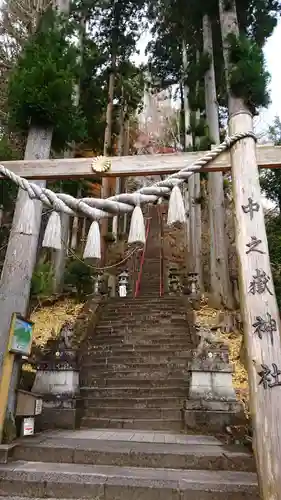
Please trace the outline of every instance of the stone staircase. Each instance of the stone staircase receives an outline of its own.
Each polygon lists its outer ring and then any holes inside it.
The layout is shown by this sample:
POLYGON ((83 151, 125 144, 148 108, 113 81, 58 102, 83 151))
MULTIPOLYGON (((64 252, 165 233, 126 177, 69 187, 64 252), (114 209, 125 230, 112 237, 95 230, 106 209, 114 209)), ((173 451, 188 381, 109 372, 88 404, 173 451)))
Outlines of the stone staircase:
POLYGON ((10 453, 10 462, 0 466, 0 500, 6 498, 17 500, 45 498, 54 499, 133 500, 211 500, 259 500, 259 495, 253 455, 237 445, 227 446, 213 436, 184 434, 181 413, 183 402, 187 397, 189 381, 187 367, 194 344, 193 327, 185 304, 179 297, 159 296, 159 247, 154 232, 148 242, 139 298, 108 299, 104 307, 101 318, 95 330, 91 332, 81 351, 81 391, 84 402, 84 412, 80 429, 76 431, 51 431, 20 440, 10 453))
POLYGON ((160 255, 161 243, 159 237, 159 227, 157 207, 150 207, 150 231, 146 247, 139 294, 138 298, 114 298, 105 305, 101 319, 95 331, 89 336, 81 358, 81 390, 84 397, 84 415, 82 419, 82 427, 164 430, 182 430, 181 408, 188 389, 188 364, 194 345, 192 331, 187 318, 186 304, 178 297, 159 297, 160 283, 160 255))
POLYGON ((161 430, 182 430, 181 412, 182 404, 188 388, 188 375, 187 368, 192 346, 192 334, 187 321, 184 304, 179 303, 178 298, 167 297, 161 298, 152 295, 144 298, 132 299, 114 299, 106 305, 101 319, 93 335, 89 336, 86 348, 81 359, 81 390, 84 397, 85 411, 82 421, 82 427, 104 427, 161 430))

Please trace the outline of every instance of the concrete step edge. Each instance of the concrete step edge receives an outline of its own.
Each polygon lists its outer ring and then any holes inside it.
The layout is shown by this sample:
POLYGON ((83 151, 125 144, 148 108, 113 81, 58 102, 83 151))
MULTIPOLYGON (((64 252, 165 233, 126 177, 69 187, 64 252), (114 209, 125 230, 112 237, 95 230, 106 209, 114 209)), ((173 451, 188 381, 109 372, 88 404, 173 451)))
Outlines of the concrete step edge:
POLYGON ((125 487, 163 489, 167 488, 182 491, 188 490, 216 492, 241 492, 244 488, 256 494, 257 490, 257 479, 254 473, 219 471, 204 471, 142 468, 107 466, 68 464, 60 464, 59 471, 57 463, 41 463, 15 462, 0 468, 0 476, 2 480, 0 486, 0 495, 5 488, 4 482, 19 482, 25 484, 40 482, 44 490, 48 491, 48 485, 63 485, 67 490, 75 484, 77 490, 78 483, 83 488, 90 486, 104 485, 106 488, 115 485, 125 487))

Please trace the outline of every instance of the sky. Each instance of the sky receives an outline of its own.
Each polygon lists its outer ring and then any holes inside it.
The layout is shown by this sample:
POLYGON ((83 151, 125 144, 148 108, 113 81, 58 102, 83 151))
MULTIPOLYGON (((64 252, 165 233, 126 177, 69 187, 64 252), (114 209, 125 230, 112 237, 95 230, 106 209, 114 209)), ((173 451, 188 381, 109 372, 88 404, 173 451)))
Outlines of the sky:
MULTIPOLYGON (((281 42, 281 19, 280 19, 272 35, 268 40, 264 48, 264 51, 267 69, 271 76, 270 89, 269 87, 272 102, 268 109, 262 111, 259 117, 256 118, 256 129, 258 133, 262 135, 266 133, 273 121, 275 116, 279 116, 281 118, 281 42)), ((141 38, 138 45, 139 54, 134 57, 136 64, 146 62, 145 50, 146 46, 150 39, 150 35, 146 31, 141 38)))

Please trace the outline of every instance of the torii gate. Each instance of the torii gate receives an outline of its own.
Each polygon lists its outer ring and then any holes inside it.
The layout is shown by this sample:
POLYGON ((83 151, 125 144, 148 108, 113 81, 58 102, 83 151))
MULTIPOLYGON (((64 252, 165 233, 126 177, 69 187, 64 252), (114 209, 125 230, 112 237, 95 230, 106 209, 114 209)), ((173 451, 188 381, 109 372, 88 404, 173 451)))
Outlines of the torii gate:
MULTIPOLYGON (((280 499, 281 483, 281 433, 280 429, 281 415, 281 341, 280 320, 271 273, 263 211, 261 205, 261 195, 258 176, 258 168, 281 168, 281 147, 257 146, 257 161, 255 157, 255 149, 252 137, 240 141, 232 148, 231 153, 223 153, 209 165, 204 166, 200 171, 208 172, 232 170, 235 207, 236 244, 239 262, 239 286, 241 298, 241 309, 247 350, 251 405, 255 434, 255 450, 258 470, 266 500, 276 500, 280 499)), ((205 154, 201 152, 150 156, 145 155, 125 157, 111 157, 111 170, 100 175, 113 177, 170 174, 191 165, 205 154)), ((39 179, 88 178, 93 176, 92 160, 88 158, 81 159, 63 159, 1 162, 4 166, 13 172, 28 179, 39 179)), ((251 129, 251 118, 244 118, 244 123, 240 122, 234 128, 233 133, 251 129)))
MULTIPOLYGON (((110 158, 111 162, 111 167, 110 171, 104 173, 100 172, 100 176, 113 177, 142 176, 155 175, 167 175, 178 171, 185 167, 192 164, 208 152, 189 152, 187 153, 175 153, 159 155, 118 156, 110 158)), ((68 158, 66 159, 60 159, 4 161, 1 164, 16 174, 24 177, 27 179, 41 179, 48 180, 89 178, 93 177, 94 174, 92 166, 94 161, 90 158, 68 158)), ((257 163, 259 168, 281 168, 281 146, 270 146, 266 145, 257 147, 257 163)), ((212 163, 205 166, 200 171, 204 172, 227 171, 231 170, 231 162, 230 153, 226 152, 217 157, 212 163)))

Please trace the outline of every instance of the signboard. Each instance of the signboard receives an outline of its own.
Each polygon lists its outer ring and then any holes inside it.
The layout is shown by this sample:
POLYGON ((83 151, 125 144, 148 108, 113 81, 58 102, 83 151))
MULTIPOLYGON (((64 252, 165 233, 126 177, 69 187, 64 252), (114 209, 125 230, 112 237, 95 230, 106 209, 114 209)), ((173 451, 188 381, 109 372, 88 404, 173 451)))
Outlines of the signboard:
POLYGON ((37 399, 35 405, 35 415, 40 415, 42 412, 43 404, 43 400, 41 399, 37 399))
POLYGON ((26 355, 30 355, 32 342, 33 327, 33 323, 25 319, 17 313, 13 313, 10 330, 10 335, 9 352, 16 354, 26 355))
POLYGON ((23 418, 23 436, 33 435, 34 433, 34 419, 33 417, 23 418))

